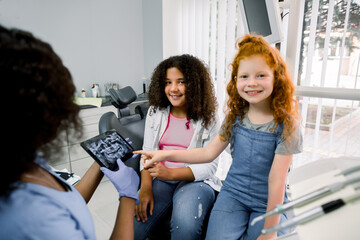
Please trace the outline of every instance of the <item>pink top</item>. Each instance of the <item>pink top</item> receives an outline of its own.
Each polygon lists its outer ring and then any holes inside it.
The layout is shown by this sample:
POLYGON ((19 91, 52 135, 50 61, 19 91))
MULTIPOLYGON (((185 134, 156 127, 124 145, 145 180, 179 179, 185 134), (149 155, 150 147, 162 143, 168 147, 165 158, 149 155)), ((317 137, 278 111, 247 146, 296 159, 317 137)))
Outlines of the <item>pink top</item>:
MULTIPOLYGON (((167 126, 164 133, 160 139, 159 144, 159 150, 180 150, 187 149, 190 144, 194 131, 192 123, 186 118, 177 118, 170 113, 167 126)), ((168 168, 181 168, 185 167, 185 164, 180 162, 166 161, 161 162, 168 168)))

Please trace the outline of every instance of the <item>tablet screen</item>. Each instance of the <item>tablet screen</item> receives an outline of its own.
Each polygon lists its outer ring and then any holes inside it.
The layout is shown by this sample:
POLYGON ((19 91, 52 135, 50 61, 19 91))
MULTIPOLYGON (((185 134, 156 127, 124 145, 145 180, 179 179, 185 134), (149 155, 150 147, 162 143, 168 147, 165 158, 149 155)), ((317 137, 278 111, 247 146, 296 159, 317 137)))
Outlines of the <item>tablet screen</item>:
POLYGON ((117 159, 122 159, 122 161, 125 161, 132 157, 134 151, 130 144, 121 136, 114 130, 106 132, 90 139, 81 143, 81 146, 101 165, 113 170, 117 168, 117 164, 116 163, 117 159))

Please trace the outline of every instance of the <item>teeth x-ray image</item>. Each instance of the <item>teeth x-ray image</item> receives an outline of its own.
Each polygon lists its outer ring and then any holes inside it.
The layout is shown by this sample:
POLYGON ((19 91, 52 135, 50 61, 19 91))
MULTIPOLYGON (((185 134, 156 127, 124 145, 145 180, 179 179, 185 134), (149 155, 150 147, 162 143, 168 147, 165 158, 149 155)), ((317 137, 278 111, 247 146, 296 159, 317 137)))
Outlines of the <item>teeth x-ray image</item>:
POLYGON ((124 161, 131 157, 133 149, 116 131, 111 131, 88 140, 81 144, 87 151, 93 153, 89 155, 91 155, 96 159, 94 160, 101 161, 102 165, 110 169, 113 169, 117 167, 116 163, 117 159, 121 159, 124 161))

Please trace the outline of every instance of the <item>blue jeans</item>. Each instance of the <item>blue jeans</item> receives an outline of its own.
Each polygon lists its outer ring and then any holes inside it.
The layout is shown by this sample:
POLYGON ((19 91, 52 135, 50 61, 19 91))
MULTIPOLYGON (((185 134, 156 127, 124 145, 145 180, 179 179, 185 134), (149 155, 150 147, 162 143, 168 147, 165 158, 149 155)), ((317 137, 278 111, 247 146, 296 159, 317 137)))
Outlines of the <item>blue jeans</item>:
MULTIPOLYGON (((266 211, 255 211, 238 199, 230 192, 224 189, 222 189, 218 196, 211 213, 206 236, 206 240, 216 240, 220 239, 224 240, 229 239, 233 240, 237 239, 246 240, 255 240, 259 235, 264 225, 264 220, 258 222, 253 226, 249 227, 252 220, 258 216, 263 215, 266 211)), ((280 222, 284 221, 288 218, 284 213, 281 216, 280 222)), ((278 231, 278 236, 286 234, 288 230, 278 231)))
POLYGON ((135 232, 134 239, 139 240, 147 239, 146 238, 168 212, 172 210, 170 226, 171 239, 175 240, 179 239, 183 240, 185 235, 187 239, 200 239, 202 232, 203 222, 208 212, 212 208, 215 198, 215 192, 210 186, 201 181, 197 182, 175 181, 177 182, 167 182, 156 179, 153 180, 154 210, 151 217, 148 210, 148 220, 144 223, 143 223, 134 219, 134 230, 135 232))
MULTIPOLYGON (((281 139, 281 125, 274 131, 280 133, 264 132, 245 128, 240 123, 238 118, 233 126, 232 150, 232 155, 233 161, 223 185, 215 203, 210 216, 206 239, 222 240, 227 239, 255 240, 261 234, 261 230, 264 226, 264 221, 257 222, 254 226, 250 225, 251 221, 256 217, 266 212, 268 196, 268 179, 275 154, 276 148, 281 139)), ((282 215, 280 221, 283 221, 286 216, 282 215)), ((282 232, 278 232, 278 236, 285 234, 282 232)), ((284 198, 285 202, 287 198, 285 194, 284 198)))

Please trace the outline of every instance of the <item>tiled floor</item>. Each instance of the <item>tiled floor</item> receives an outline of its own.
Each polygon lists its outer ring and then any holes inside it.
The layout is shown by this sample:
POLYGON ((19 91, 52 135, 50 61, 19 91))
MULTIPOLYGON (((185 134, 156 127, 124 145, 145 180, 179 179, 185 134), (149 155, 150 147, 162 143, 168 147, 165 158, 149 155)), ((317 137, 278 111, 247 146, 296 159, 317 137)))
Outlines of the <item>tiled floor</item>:
POLYGON ((105 178, 100 184, 95 192, 93 196, 88 204, 89 209, 93 218, 93 223, 94 221, 96 235, 98 240, 102 240, 109 239, 113 229, 119 204, 118 197, 118 193, 110 181, 105 178))

